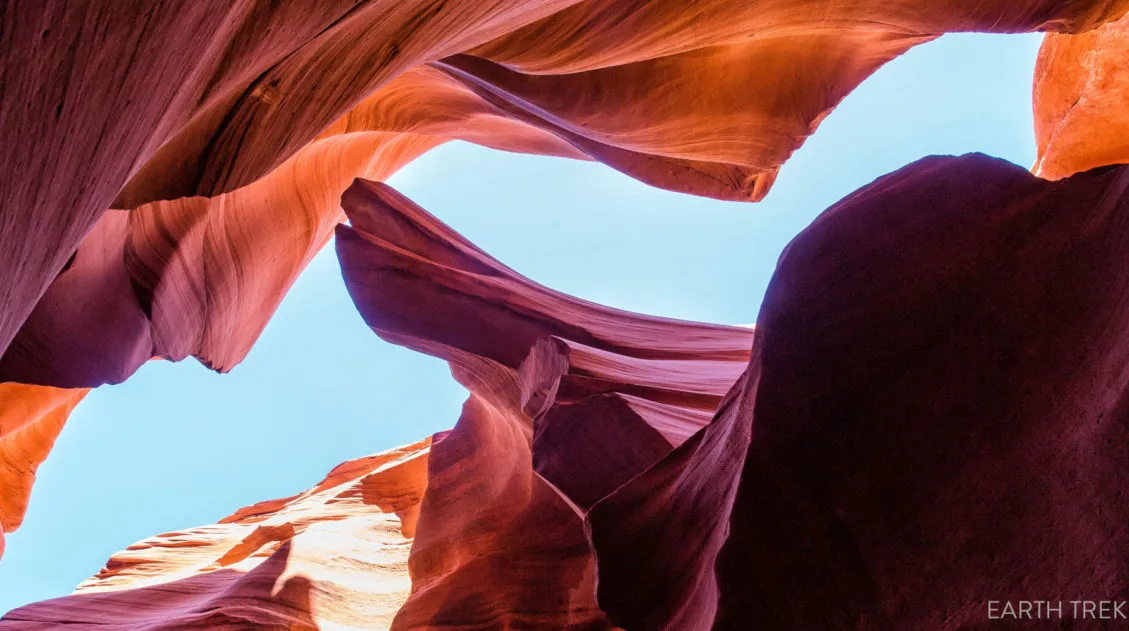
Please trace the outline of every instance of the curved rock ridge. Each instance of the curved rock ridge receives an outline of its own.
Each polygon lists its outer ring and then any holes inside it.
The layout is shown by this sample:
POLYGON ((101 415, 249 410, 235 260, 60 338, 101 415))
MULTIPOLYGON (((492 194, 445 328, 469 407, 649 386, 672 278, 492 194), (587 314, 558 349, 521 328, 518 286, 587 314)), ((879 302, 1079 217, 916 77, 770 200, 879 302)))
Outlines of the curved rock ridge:
POLYGON ((826 211, 784 250, 754 330, 654 318, 603 307, 541 287, 500 264, 385 184, 357 180, 342 197, 351 225, 337 227, 337 246, 347 287, 368 325, 384 339, 445 359, 471 394, 454 429, 438 437, 425 464, 426 443, 340 466, 307 494, 248 507, 213 527, 163 535, 123 552, 75 595, 18 609, 3 620, 13 628, 48 628, 57 622, 129 620, 135 629, 167 619, 208 628, 363 628, 377 618, 390 629, 559 628, 563 629, 970 628, 985 624, 988 600, 1019 600, 1034 592, 1062 601, 1129 590, 1129 569, 1121 552, 1129 543, 1129 502, 1120 486, 1129 457, 1129 351, 1124 287, 1129 286, 1129 167, 1105 167, 1051 183, 1005 161, 976 155, 925 158, 856 191, 826 211), (403 546, 418 509, 406 583, 398 573, 399 600, 378 616, 356 604, 393 603, 316 575, 371 559, 372 516, 362 486, 411 462, 415 468, 376 491, 377 517, 403 546))
POLYGON ((201 194, 213 196, 250 184, 278 166, 368 94, 410 67, 474 47, 571 4, 576 0, 437 2, 430 0, 302 0, 280 3, 257 0, 181 0, 157 5, 139 0, 78 4, 55 0, 10 7, 5 13, 2 74, 7 96, 0 105, 0 127, 6 146, 19 148, 0 156, 1 188, 0 238, 10 245, 0 250, 0 350, 5 348, 44 290, 103 212, 110 207, 132 208, 148 202, 201 194))
MULTIPOLYGON (((657 186, 729 199, 757 199, 764 195, 781 163, 849 91, 877 67, 914 45, 951 30, 1082 32, 1123 15, 1129 0, 1059 1, 918 0, 906 2, 815 0, 757 2, 712 0, 688 6, 674 0, 537 0, 483 0, 448 2, 421 0, 179 1, 156 5, 136 0, 79 6, 58 0, 13 7, 4 20, 4 83, 12 97, 0 102, 0 128, 9 150, 0 160, 1 240, 12 245, 0 250, 0 351, 4 350, 55 277, 108 208, 131 209, 156 201, 233 193, 277 169, 342 116, 408 70, 431 63, 504 117, 538 129, 520 148, 589 156, 657 186)), ((494 131, 513 133, 514 125, 499 123, 494 131)))
POLYGON ((244 357, 288 288, 341 218, 336 195, 353 176, 380 179, 429 148, 453 137, 509 150, 600 161, 658 187, 727 199, 760 199, 781 165, 844 96, 875 69, 912 46, 953 30, 1085 32, 1126 13, 1129 0, 991 2, 959 0, 901 2, 806 0, 676 2, 672 0, 571 0, 443 2, 382 0, 178 2, 155 5, 132 0, 86 7, 50 0, 11 9, 4 22, 3 84, 15 98, 0 101, 0 129, 11 150, 1 155, 0 241, 0 354, 0 381, 78 389, 123 381, 147 359, 196 357, 215 370, 228 371, 244 357))
POLYGON ((386 630, 409 591, 407 557, 427 479, 427 462, 432 443, 430 439, 343 463, 330 472, 323 481, 301 494, 244 508, 215 524, 160 535, 137 543, 110 558, 103 570, 80 585, 71 595, 18 608, 0 619, 0 629, 23 630, 86 626, 101 629, 207 629, 386 630))
POLYGON ((989 624, 988 600, 1084 600, 1084 594, 1121 594, 1129 590, 1129 567, 1123 553, 1129 543, 1129 502, 1123 488, 1129 454, 1129 345, 1125 287, 1129 286, 1129 167, 1103 168, 1051 183, 1000 159, 970 155, 925 158, 858 190, 830 208, 788 246, 771 281, 759 317, 751 367, 711 423, 690 441, 595 505, 586 516, 599 574, 598 602, 613 622, 629 629, 974 629, 989 624))
POLYGON ((1038 157, 1033 170, 1042 177, 1057 179, 1104 165, 1129 163, 1129 65, 1129 14, 1119 20, 1082 34, 1050 34, 1045 37, 1036 66, 1034 92, 1035 127, 1038 157))
POLYGON ((109 210, 84 240, 62 273, 55 279, 0 360, 0 380, 64 387, 90 387, 123 381, 153 356, 179 361, 191 354, 213 369, 227 372, 244 358, 293 281, 344 217, 339 204, 340 192, 357 176, 382 180, 425 151, 451 137, 488 142, 497 147, 573 157, 585 157, 548 134, 494 114, 477 97, 434 69, 420 68, 405 73, 340 120, 271 174, 247 187, 213 198, 194 197, 147 204, 131 211, 109 210), (438 110, 412 109, 412 102, 426 103, 438 110), (88 335, 95 323, 101 334, 88 335))
POLYGON ((262 7, 248 1, 233 8, 211 43, 194 80, 209 80, 206 90, 186 84, 175 103, 196 108, 165 114, 148 154, 114 204, 135 211, 126 229, 111 211, 75 255, 89 268, 54 281, 2 359, 0 379, 60 387, 86 387, 121 381, 150 355, 178 359, 194 355, 216 370, 228 370, 244 356, 285 290, 340 217, 335 198, 352 177, 383 179, 424 150, 454 137, 509 150, 599 160, 657 186, 728 199, 760 198, 782 162, 833 106, 874 69, 913 45, 952 30, 1086 30, 1129 9, 1129 0, 1092 3, 1017 3, 916 2, 890 7, 888 3, 772 2, 755 4, 717 0, 689 11, 674 2, 585 2, 561 11, 568 2, 444 4, 437 9, 417 0, 407 3, 366 2, 331 20, 337 5, 262 7), (84 338, 76 293, 90 297, 100 318, 117 329, 95 343, 84 338), (394 44, 353 46, 340 68, 327 60, 353 40, 378 41, 384 32, 394 44), (309 103, 331 86, 339 88, 332 103, 309 103), (125 263, 106 242, 124 238, 125 263), (275 120, 286 122, 287 134, 272 133, 275 120), (486 43, 454 56, 478 38, 486 43), (256 76, 250 69, 274 63, 256 76), (277 40, 271 28, 292 37, 277 40), (316 68, 327 77, 307 77, 316 68))
MULTIPOLYGON (((196 357, 215 370, 228 371, 246 355, 291 284, 343 218, 337 195, 354 177, 381 179, 442 141, 462 139, 506 150, 597 160, 654 186, 723 199, 763 198, 782 163, 861 80, 907 49, 949 31, 1048 31, 1036 74, 1037 173, 1062 183, 1035 182, 1006 165, 976 156, 918 162, 844 199, 798 239, 783 259, 756 332, 652 318, 599 307, 540 287, 499 264, 387 187, 356 183, 344 199, 351 226, 336 229, 346 282, 366 321, 384 338, 445 359, 472 395, 450 439, 437 446, 412 569, 415 585, 394 626, 690 629, 768 627, 975 625, 983 592, 1023 597, 1007 576, 1065 598, 1125 589, 1123 563, 1104 552, 1124 545, 1118 445, 1122 442, 1119 282, 1124 169, 1094 167, 1127 161, 1124 76, 1129 0, 766 1, 584 0, 193 2, 77 4, 51 0, 4 10, 0 128, 9 150, 0 155, 0 397, 0 538, 22 522, 34 473, 88 387, 124 381, 147 359, 196 357), (1027 365, 1031 361, 1080 366, 1069 376, 1027 365), (963 229, 946 246, 937 241, 954 217, 963 229), (842 328, 821 329, 816 312, 842 328)), ((316 625, 317 586, 297 575, 275 590, 291 556, 308 554, 295 535, 245 573, 214 568, 177 579, 182 588, 143 587, 159 618, 185 614, 197 625, 316 625), (287 604, 210 613, 197 594, 262 594, 267 581, 287 604)))
POLYGON ((595 605, 591 557, 579 511, 663 457, 701 427, 747 362, 751 329, 666 320, 607 308, 546 289, 509 270, 385 185, 358 180, 343 199, 354 227, 339 226, 339 248, 348 285, 375 331, 383 336, 446 359, 471 395, 454 430, 430 441, 343 464, 303 495, 252 505, 213 525, 160 535, 129 547, 69 596, 16 609, 0 621, 0 628, 39 629, 65 622, 123 628, 385 628, 407 595, 406 538, 419 534, 410 562, 412 593, 390 627, 398 629, 499 626, 585 629, 614 628, 595 605), (467 325, 449 337, 450 322, 412 328, 426 313, 459 314, 467 325), (444 295, 478 309, 438 310, 436 300, 415 297, 444 295), (494 335, 507 326, 518 335, 494 335))
POLYGON ((383 179, 442 139, 410 134, 361 132, 326 137, 308 146, 260 182, 216 198, 193 197, 149 204, 131 211, 109 210, 78 248, 69 265, 51 285, 0 360, 0 379, 65 387, 89 387, 123 381, 153 356, 180 361, 191 354, 213 369, 226 372, 244 358, 295 279, 331 235, 334 226, 344 218, 339 205, 340 191, 360 173, 383 179))
POLYGON ((344 216, 339 207, 339 193, 358 173, 382 179, 443 139, 408 133, 358 132, 318 139, 265 178, 236 192, 211 199, 196 197, 149 204, 131 211, 111 210, 102 217, 49 287, 0 360, 0 380, 44 385, 0 384, 0 395, 5 401, 0 433, 4 451, 13 455, 7 468, 15 478, 3 486, 6 496, 22 498, 0 514, 1 530, 12 531, 21 523, 35 467, 45 458, 72 407, 90 387, 123 381, 154 356, 178 361, 191 354, 215 370, 228 371, 246 356, 296 277, 330 237, 332 229, 344 216), (38 400, 47 395, 66 402, 48 421, 41 418, 38 400), (6 430, 31 423, 37 430, 6 430))
POLYGON ((582 510, 664 457, 704 425, 748 362, 753 330, 664 319, 604 307, 549 290, 510 270, 386 185, 358 180, 342 197, 351 225, 337 228, 337 248, 348 290, 369 326, 384 339, 448 360, 454 376, 471 394, 454 429, 433 451, 417 535, 409 562, 413 583, 411 595, 396 617, 395 629, 559 628, 594 629, 614 627, 595 604, 592 557, 582 526, 582 510))

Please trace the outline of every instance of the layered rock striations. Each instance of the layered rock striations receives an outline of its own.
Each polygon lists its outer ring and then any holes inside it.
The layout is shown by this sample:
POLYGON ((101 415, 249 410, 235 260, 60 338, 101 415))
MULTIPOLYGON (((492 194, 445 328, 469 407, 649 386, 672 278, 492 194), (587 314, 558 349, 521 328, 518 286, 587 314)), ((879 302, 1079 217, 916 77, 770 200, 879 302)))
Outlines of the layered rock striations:
POLYGON ((328 137, 309 145, 267 177, 243 189, 214 198, 191 197, 148 204, 130 211, 112 210, 106 213, 80 246, 67 268, 51 285, 0 360, 0 379, 75 388, 122 382, 153 356, 177 361, 192 355, 216 370, 227 371, 244 358, 298 274, 331 236, 333 228, 343 217, 339 204, 340 191, 360 172, 382 179, 439 141, 431 137, 373 132, 328 137))
POLYGON ((120 554, 72 596, 18 609, 1 626, 39 629, 64 624, 127 628, 502 628, 627 629, 964 628, 983 624, 985 599, 1080 598, 1126 592, 1125 426, 1124 251, 1127 192, 1125 114, 1126 0, 990 2, 957 0, 907 2, 588 0, 202 2, 81 4, 50 1, 8 6, 0 23, 0 126, 7 150, 0 157, 0 397, 0 534, 21 524, 37 467, 87 388, 123 381, 148 359, 196 359, 227 372, 246 355, 296 276, 335 232, 345 283, 366 322, 385 339, 446 360, 471 395, 454 429, 439 440, 345 464, 308 493, 248 508, 214 526, 158 536, 120 554), (835 204, 787 248, 753 330, 651 318, 603 307, 543 288, 502 265, 388 187, 374 182, 441 142, 457 138, 505 150, 599 161, 656 187, 722 199, 760 200, 783 163, 845 95, 886 61, 947 31, 1048 32, 1034 78, 1038 176, 985 156, 922 159, 835 204))
POLYGON ((471 394, 452 432, 432 450, 428 491, 421 509, 418 535, 410 559, 412 594, 397 616, 395 628, 612 628, 595 602, 593 558, 581 524, 584 509, 660 459, 702 427, 745 367, 753 333, 748 329, 677 321, 634 314, 586 302, 539 286, 499 263, 384 184, 358 181, 342 197, 351 225, 338 227, 337 246, 347 287, 367 323, 384 339, 448 360, 455 377, 471 394))
MULTIPOLYGON (((346 117, 368 131, 429 133, 440 138, 461 137, 505 148, 596 159, 659 187, 729 199, 758 199, 766 192, 779 166, 837 103, 878 66, 913 46, 948 31, 1085 31, 1122 14, 1129 6, 1125 0, 1093 2, 870 2, 713 0, 688 7, 676 1, 622 2, 564 0, 463 2, 398 1, 269 3, 242 0, 159 5, 131 2, 79 7, 58 1, 12 8, 6 21, 4 85, 14 97, 0 102, 0 126, 10 147, 0 168, 8 176, 0 192, 4 208, 0 237, 16 245, 0 253, 1 294, 0 349, 5 349, 84 238, 108 208, 126 209, 197 196, 217 198, 262 180, 346 117)), ((154 283, 176 284, 178 293, 206 292, 148 268, 133 273, 143 312, 154 283)), ((233 350, 200 352, 222 369, 238 358, 244 339, 233 350)), ((278 182, 271 193, 290 206, 309 202, 278 182)), ((57 386, 48 369, 7 378, 57 386)), ((183 207, 168 212, 185 225, 205 211, 183 207)), ((255 254, 213 254, 227 267, 255 254)), ((332 213, 305 213, 315 227, 332 213)), ((232 225, 232 248, 248 248, 232 225)), ((376 176, 357 167, 351 176, 376 176)), ((101 360, 116 367, 122 357, 101 360)))
POLYGON ((175 360, 190 356, 226 372, 244 357, 296 276, 342 218, 335 199, 353 177, 382 179, 422 152, 452 138, 509 150, 597 160, 658 187, 726 199, 756 200, 765 195, 779 167, 839 101, 875 69, 912 46, 953 30, 1084 32, 1125 14, 1127 0, 1083 2, 870 2, 713 0, 691 6, 671 0, 628 2, 562 0, 463 2, 270 2, 228 1, 79 5, 55 1, 12 7, 5 13, 0 128, 9 150, 0 159, 0 204, 0 305, 0 380, 71 389, 121 382, 152 356, 175 360))
POLYGON ((101 629, 197 629, 386 630, 409 592, 407 559, 427 481, 427 462, 432 440, 428 440, 340 464, 315 486, 299 495, 248 506, 215 524, 162 534, 135 544, 110 558, 103 570, 80 585, 72 595, 19 608, 0 618, 0 629, 96 628, 101 629))
POLYGON ((5 211, 0 218, 0 238, 11 244, 0 253, 0 349, 5 348, 44 290, 63 267, 83 237, 109 207, 132 208, 147 202, 196 195, 214 196, 248 185, 277 167, 368 94, 410 67, 474 47, 571 4, 567 0, 434 3, 429 0, 352 2, 344 0, 273 3, 250 0, 181 1, 156 5, 142 1, 78 3, 51 0, 5 8, 3 80, 6 95, 0 104, 0 128, 7 146, 20 148, 0 157, 0 170, 6 175, 0 194, 5 211))
POLYGON ((318 628, 384 628, 390 618, 365 618, 360 605, 374 594, 332 577, 322 565, 361 564, 352 580, 360 585, 395 580, 369 567, 385 549, 364 546, 366 531, 391 520, 389 504, 403 517, 404 536, 417 535, 404 573, 394 581, 406 589, 391 628, 615 628, 595 603, 593 556, 583 529, 582 510, 669 453, 707 423, 714 409, 745 367, 753 333, 750 329, 676 321, 634 314, 589 303, 539 286, 496 261, 386 185, 358 180, 347 192, 343 203, 353 225, 338 227, 338 247, 348 288, 369 325, 382 337, 447 360, 470 396, 454 429, 434 442, 342 465, 306 494, 249 507, 213 526, 160 535, 114 556, 105 569, 70 596, 18 609, 0 621, 0 628, 39 628, 66 621, 104 625, 214 625, 314 625, 318 628), (370 489, 358 495, 356 488, 399 472, 396 483, 411 500, 406 510, 370 489), (269 579, 277 592, 280 582, 301 581, 307 599, 263 590, 269 579), (162 597, 124 618, 119 615, 155 593, 162 597), (361 612, 343 619, 340 609, 361 612))

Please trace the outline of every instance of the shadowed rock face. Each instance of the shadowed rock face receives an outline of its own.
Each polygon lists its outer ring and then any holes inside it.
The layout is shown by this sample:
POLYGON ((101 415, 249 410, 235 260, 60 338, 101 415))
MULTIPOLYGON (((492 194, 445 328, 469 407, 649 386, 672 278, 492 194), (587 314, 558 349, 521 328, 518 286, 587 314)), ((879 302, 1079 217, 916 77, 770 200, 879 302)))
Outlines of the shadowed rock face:
POLYGON ((1108 164, 1129 163, 1129 68, 1125 61, 1129 56, 1129 16, 1088 32, 1074 35, 1047 34, 1040 51, 1035 75, 1034 106, 1038 158, 1034 171, 1040 176, 1055 179, 1108 164))
POLYGON ((1129 167, 1101 169, 1051 184, 1009 163, 978 155, 924 159, 876 181, 834 205, 788 246, 765 295, 749 370, 692 450, 680 449, 596 505, 587 516, 600 576, 598 601, 614 622, 630 629, 973 628, 987 623, 987 599, 1018 600, 1035 593, 1062 600, 1129 590, 1127 505, 1120 481, 1129 471, 1129 419, 1125 408, 1129 355, 1124 299, 1129 273, 1123 256, 1129 233, 1129 167))
POLYGON ((133 1, 84 5, 50 0, 5 10, 4 57, 0 128, 9 150, 0 155, 0 242, 0 348, 0 381, 78 389, 123 381, 149 358, 182 359, 191 355, 218 371, 231 370, 248 352, 291 284, 343 217, 336 199, 354 176, 380 180, 435 145, 455 137, 506 150, 596 160, 658 187, 724 199, 757 200, 767 192, 779 167, 844 96, 875 69, 914 45, 955 30, 1085 32, 1125 13, 1129 0, 991 2, 960 0, 898 2, 806 0, 680 2, 676 0, 501 0, 454 2, 384 0, 268 3, 261 0, 149 3, 133 1))
POLYGON ((964 628, 984 624, 986 599, 1114 597, 1126 591, 1125 410, 1126 167, 1125 114, 1126 1, 993 1, 661 0, 176 2, 79 4, 48 0, 3 9, 0 173, 0 523, 0 540, 21 523, 36 470, 86 389, 125 380, 146 360, 194 358, 225 372, 244 358, 297 275, 335 231, 344 279, 365 321, 384 339, 445 359, 471 395, 455 427, 444 439, 344 464, 305 494, 248 508, 214 526, 161 535, 117 555, 72 596, 21 608, 0 621, 5 628, 48 628, 65 623, 127 628, 559 629, 964 628), (657 187, 721 199, 760 200, 780 166, 850 90, 888 60, 947 31, 1047 31, 1034 86, 1040 174, 1053 183, 986 156, 923 159, 879 180, 833 206, 787 248, 769 288, 756 331, 643 316, 595 305, 543 288, 502 265, 388 187, 374 182, 445 140, 462 139, 505 150, 599 161, 657 187))
MULTIPOLYGON (((383 337, 450 361, 453 374, 472 393, 455 427, 427 450, 427 443, 341 465, 325 481, 301 495, 248 507, 218 524, 155 537, 114 556, 105 569, 70 596, 18 609, 0 622, 0 628, 35 628, 69 620, 126 627, 167 620, 206 627, 218 618, 199 618, 207 611, 228 623, 246 606, 256 611, 253 625, 268 626, 304 610, 320 628, 386 628, 399 607, 390 628, 615 628, 595 603, 593 556, 583 529, 582 509, 658 461, 702 427, 746 364, 753 334, 749 329, 677 321, 634 314, 593 304, 541 287, 502 265, 384 184, 357 181, 343 199, 353 227, 338 226, 338 246, 347 285, 368 323, 383 337), (382 533, 394 510, 403 520, 404 536, 416 535, 412 556, 396 575, 378 561, 391 554, 387 536, 370 546, 371 529, 382 533), (306 607, 258 588, 269 564, 274 585, 283 580, 277 572, 306 577, 306 607), (411 596, 378 598, 390 606, 375 613, 361 606, 376 593, 355 585, 407 584, 410 569, 411 596), (122 619, 114 617, 155 592, 169 594, 122 619), (350 581, 334 578, 340 564, 357 567, 350 581)), ((406 556, 407 541, 393 549, 406 556)))
POLYGON ((309 145, 267 177, 238 191, 211 199, 194 197, 149 204, 130 211, 109 210, 79 247, 68 268, 51 285, 0 361, 0 379, 71 387, 89 387, 123 381, 154 355, 176 361, 192 355, 214 369, 226 372, 244 358, 298 274, 327 241, 334 226, 343 218, 339 205, 340 192, 360 172, 382 179, 439 141, 431 137, 372 133, 328 137, 309 145))

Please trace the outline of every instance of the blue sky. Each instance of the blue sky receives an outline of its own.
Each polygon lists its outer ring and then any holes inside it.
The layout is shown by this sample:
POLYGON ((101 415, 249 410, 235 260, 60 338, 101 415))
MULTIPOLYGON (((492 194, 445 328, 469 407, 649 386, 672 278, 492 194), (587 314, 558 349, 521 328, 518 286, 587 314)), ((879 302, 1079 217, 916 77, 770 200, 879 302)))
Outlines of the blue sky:
MULTIPOLYGON (((981 151, 1029 167, 1034 159, 1030 85, 1040 36, 951 35, 916 49, 886 66, 849 96, 782 170, 773 190, 760 205, 720 202, 652 189, 599 164, 511 154, 459 143, 442 146, 400 171, 390 183, 512 268, 554 289, 613 306, 660 315, 732 324, 753 322, 780 251, 814 216, 847 193, 924 155, 981 151)), ((214 375, 191 359, 182 363, 150 362, 125 384, 96 390, 77 408, 40 473, 23 527, 8 537, 6 554, 0 561, 0 613, 26 603, 69 593, 80 581, 98 571, 112 553, 153 534, 213 522, 242 506, 306 490, 338 463, 412 441, 454 424, 465 393, 452 381, 444 363, 382 342, 366 327, 347 296, 330 243, 296 283, 246 361, 227 375, 214 375)))

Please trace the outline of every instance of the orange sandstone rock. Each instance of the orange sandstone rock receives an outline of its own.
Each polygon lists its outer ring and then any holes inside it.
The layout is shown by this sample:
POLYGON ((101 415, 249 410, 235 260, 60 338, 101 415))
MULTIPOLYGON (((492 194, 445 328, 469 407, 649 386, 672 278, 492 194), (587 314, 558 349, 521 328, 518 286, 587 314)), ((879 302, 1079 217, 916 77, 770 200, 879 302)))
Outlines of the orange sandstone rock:
POLYGON ((340 218, 335 196, 351 177, 383 178, 409 159, 446 139, 459 138, 510 150, 599 160, 653 185, 727 199, 760 199, 779 167, 843 96, 881 64, 916 44, 951 30, 1084 32, 1125 13, 1129 0, 1093 2, 863 1, 708 2, 576 0, 457 2, 261 2, 242 0, 232 3, 196 2, 153 5, 133 1, 81 8, 59 1, 20 5, 5 14, 3 82, 10 97, 0 102, 0 128, 9 150, 0 157, 0 204, 0 302, 0 380, 72 388, 120 382, 149 357, 197 357, 213 368, 227 371, 245 356, 288 287, 340 218))
POLYGON ((383 338, 446 359, 471 394, 457 425, 433 444, 426 474, 399 475, 372 494, 382 524, 419 508, 401 608, 356 610, 386 588, 341 590, 342 577, 389 544, 387 537, 370 548, 371 525, 328 540, 308 534, 369 518, 364 484, 419 458, 410 454, 387 468, 372 460, 345 464, 307 494, 246 508, 215 527, 162 536, 120 555, 76 595, 21 608, 0 622, 14 629, 47 628, 61 622, 219 628, 361 628, 375 619, 393 629, 527 628, 708 630, 826 628, 974 627, 986 618, 984 592, 1016 599, 1031 590, 1068 600, 1071 593, 1118 593, 1129 588, 1127 502, 1122 492, 1129 428, 1124 402, 1129 359, 1120 289, 1125 286, 1129 167, 1102 169, 1050 183, 1004 161, 970 155, 926 158, 874 182, 834 205, 789 245, 773 278, 755 330, 667 320, 601 307, 539 286, 499 263, 385 185, 358 180, 342 199, 352 225, 337 227, 337 247, 348 289, 367 323, 383 338))
POLYGON ((1038 156, 1033 170, 1042 177, 1057 179, 1100 166, 1129 162, 1129 24, 1129 14, 1120 20, 1082 34, 1048 34, 1041 47, 1036 68, 1034 90, 1035 128, 1038 156))
POLYGON ((327 137, 308 146, 267 177, 243 189, 214 198, 195 197, 149 204, 130 211, 109 211, 81 245, 69 267, 58 276, 0 360, 0 379, 72 387, 88 387, 123 381, 152 356, 180 361, 191 354, 213 369, 227 372, 245 357, 294 280, 329 237, 334 226, 343 218, 338 202, 339 191, 360 173, 382 179, 442 139, 421 135, 365 132, 327 137))
POLYGON ((58 624, 95 626, 100 629, 205 629, 388 630, 393 616, 408 594, 409 582, 406 563, 421 499, 427 486, 427 463, 431 440, 427 440, 338 465, 322 482, 299 495, 246 507, 215 524, 160 535, 137 543, 112 557, 101 572, 79 585, 72 595, 18 608, 0 619, 0 628, 18 630, 57 628, 58 624))
POLYGON ((1129 268, 1123 255, 1129 239, 1129 166, 1097 170, 1049 183, 1010 163, 980 155, 924 158, 847 196, 815 220, 787 247, 765 294, 749 369, 710 424, 677 450, 594 506, 586 517, 600 576, 598 602, 611 621, 626 628, 676 630, 977 628, 990 624, 987 599, 1018 601, 1035 592, 1066 601, 1075 593, 1122 593, 1129 589, 1129 499, 1124 492, 1129 423, 1125 404, 1129 371, 1128 318, 1123 299, 1129 268))
MULTIPOLYGON (((598 160, 658 187, 727 199, 759 200, 788 156, 851 89, 887 60, 944 32, 966 30, 1083 32, 1123 16, 1129 2, 837 1, 638 0, 260 2, 256 0, 80 5, 50 0, 5 9, 0 127, 8 151, 0 153, 0 377, 6 404, 0 418, 0 521, 7 532, 20 523, 33 474, 85 387, 124 380, 148 357, 196 358, 227 371, 246 354, 289 286, 342 218, 336 195, 356 175, 379 179, 439 142, 457 137, 508 150, 598 160)), ((753 611, 778 613, 743 567, 772 540, 784 555, 757 568, 827 568, 827 579, 794 590, 793 601, 822 597, 796 624, 897 620, 968 604, 967 593, 947 592, 915 609, 895 592, 861 600, 846 593, 860 575, 824 521, 797 507, 787 488, 835 499, 846 512, 860 507, 795 473, 799 463, 820 461, 820 434, 793 428, 812 453, 766 439, 751 443, 753 410, 761 405, 790 420, 805 418, 803 382, 829 361, 816 347, 800 368, 767 353, 771 341, 759 342, 749 361, 750 332, 670 321, 606 309, 540 288, 505 268, 387 189, 360 183, 345 200, 354 228, 338 228, 346 280, 367 322, 388 339, 445 358, 473 394, 457 427, 436 449, 412 572, 416 582, 396 624, 472 626, 490 621, 560 627, 742 628, 753 611), (756 517, 765 505, 796 515, 804 545, 756 517), (792 485, 783 490, 754 486, 759 474, 792 485), (593 549, 601 562, 599 607, 594 599, 593 549), (762 594, 751 607, 735 607, 735 594, 762 594), (634 554, 640 550, 679 550, 668 557, 634 554), (782 390, 759 392, 766 377, 782 390), (746 467, 746 446, 760 457, 746 467)), ((274 590, 292 555, 323 555, 288 514, 234 544, 184 578, 173 588, 147 586, 143 598, 96 596, 91 621, 185 617, 186 624, 313 625, 317 590, 296 576, 274 590), (240 558, 281 539, 287 542, 241 573, 218 561, 240 558)), ((1125 19, 1086 34, 1049 36, 1040 61, 1035 98, 1041 174, 1051 178, 1124 160, 1121 73, 1125 19)), ((871 576, 881 590, 916 580, 892 570, 871 576)), ((1036 560, 1014 558, 1041 585, 1056 586, 1036 560)), ((932 483, 922 472, 898 462, 908 489, 932 483)), ((1123 588, 1117 565, 1086 586, 1123 588)), ((20 610, 57 622, 63 604, 20 610)), ((986 165, 984 191, 1012 180, 986 165)), ((183 557, 140 573, 177 575, 183 557)), ((875 188, 844 201, 864 207, 875 188)), ((846 470, 847 480, 863 480, 874 471, 846 470)), ((1073 488, 1090 501, 1101 494, 1084 485, 1073 488)), ((975 356, 974 364, 994 371, 991 358, 975 356)), ((1028 404, 1019 394, 995 403, 1028 404)), ((903 400, 888 408, 918 412, 903 400)), ((984 525, 984 537, 1009 536, 984 525)), ((871 548, 883 563, 894 553, 871 548)), ((1070 224, 1063 234, 1091 234, 1070 224)))
POLYGON ((215 196, 252 183, 284 162, 369 93, 410 67, 476 46, 570 4, 569 0, 526 2, 495 0, 435 4, 427 0, 314 1, 276 3, 253 0, 178 1, 159 5, 139 0, 80 4, 49 0, 5 8, 2 75, 6 95, 0 102, 0 134, 9 150, 0 155, 0 170, 6 175, 0 187, 0 241, 0 345, 3 349, 86 234, 109 207, 133 208, 148 202, 200 194, 215 196))
POLYGON ((759 199, 768 189, 778 167, 841 99, 877 67, 910 47, 950 30, 1081 32, 1124 14, 1129 0, 1087 2, 947 0, 837 2, 832 0, 749 2, 718 0, 688 6, 676 1, 483 0, 448 2, 386 0, 270 3, 259 0, 147 3, 137 0, 81 6, 50 0, 6 12, 3 78, 7 96, 0 105, 0 128, 9 150, 1 157, 0 240, 13 245, 0 249, 0 350, 4 349, 85 236, 108 208, 132 209, 155 201, 230 193, 257 181, 280 166, 345 114, 410 69, 429 63, 474 93, 494 114, 495 129, 474 131, 479 138, 516 130, 503 117, 541 131, 522 132, 518 148, 587 155, 659 187, 729 199, 759 199))
POLYGON ((4 533, 13 531, 21 525, 28 503, 37 468, 46 458, 73 408, 87 393, 86 389, 71 390, 19 384, 5 383, 0 385, 0 556, 4 547, 4 533))

